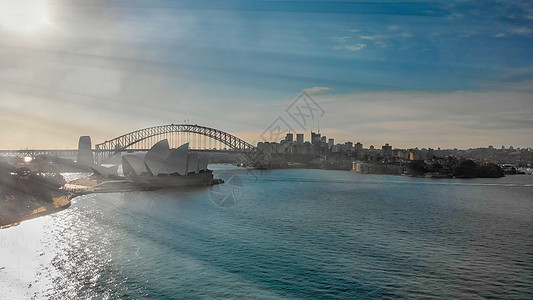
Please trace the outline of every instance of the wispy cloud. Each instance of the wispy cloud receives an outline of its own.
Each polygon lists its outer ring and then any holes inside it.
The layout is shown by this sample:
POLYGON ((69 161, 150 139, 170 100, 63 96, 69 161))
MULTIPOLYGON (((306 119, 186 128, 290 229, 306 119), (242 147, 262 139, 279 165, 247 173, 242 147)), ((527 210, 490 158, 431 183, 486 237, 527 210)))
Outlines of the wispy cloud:
POLYGON ((368 46, 365 44, 354 44, 356 45, 351 45, 335 47, 335 49, 345 49, 351 51, 359 51, 363 49, 368 46))
POLYGON ((304 91, 310 94, 316 94, 326 92, 330 90, 330 88, 328 87, 313 87, 311 88, 305 89, 304 91))
MULTIPOLYGON (((198 7, 187 2, 168 4, 174 9, 161 9, 160 2, 144 1, 142 7, 125 3, 108 9, 71 2, 68 6, 55 5, 49 21, 63 31, 46 30, 41 36, 15 36, 3 31, 0 36, 0 109, 2 122, 0 147, 74 145, 80 134, 102 132, 93 139, 99 141, 142 127, 189 118, 200 124, 211 125, 231 132, 263 130, 268 124, 257 124, 272 106, 270 118, 286 108, 280 99, 292 99, 294 92, 307 88, 324 92, 326 86, 332 90, 319 96, 359 91, 421 90, 425 91, 490 90, 484 96, 500 91, 509 83, 533 79, 533 71, 520 69, 533 65, 533 57, 527 50, 533 36, 533 2, 524 0, 492 1, 484 6, 480 0, 454 0, 431 5, 429 1, 413 1, 408 5, 392 2, 383 6, 373 1, 362 2, 294 1, 289 7, 278 1, 264 1, 264 13, 251 4, 243 9, 241 1, 222 1, 206 0, 198 7), (61 120, 61 126, 50 123, 49 132, 37 139, 25 122, 38 128, 37 115, 47 116, 43 123, 61 120), (69 123, 82 127, 65 134, 69 123), (452 21, 445 17, 453 13, 465 15, 452 21), (458 34, 470 33, 471 39, 457 39, 458 34), (280 11, 290 13, 290 17, 280 19, 280 11), (195 106, 189 105, 190 99, 195 99, 195 106), (106 121, 93 124, 95 118, 106 121), (472 10, 480 11, 477 18, 472 10)), ((339 108, 340 116, 328 111, 328 115, 347 123, 358 122, 355 118, 373 117, 374 110, 359 110, 358 101, 365 99, 353 96, 354 105, 339 108), (354 109, 363 116, 351 116, 354 109)), ((392 114, 403 106, 416 109, 427 104, 422 100, 418 103, 408 102, 375 107, 381 116, 386 110, 392 114)), ((521 87, 529 99, 513 109, 532 113, 531 100, 533 81, 529 81, 531 88, 521 87)), ((461 102, 442 98, 442 102, 462 110, 466 106, 461 102)), ((501 94, 500 103, 508 104, 507 95, 501 94)), ((362 132, 355 126, 346 135, 362 132)), ((447 108, 436 107, 433 111, 440 112, 447 108)), ((465 96, 465 103, 474 98, 465 96)), ((398 133, 398 139, 407 138, 398 133)), ((530 133, 526 140, 533 141, 530 133)))
MULTIPOLYGON (((336 36, 332 38, 338 45, 333 49, 339 50, 360 51, 369 46, 375 46, 381 48, 388 48, 391 43, 385 41, 390 40, 393 44, 393 40, 398 40, 413 37, 413 34, 409 32, 401 30, 397 25, 387 27, 388 32, 385 34, 373 34, 359 35, 358 37, 342 36, 336 36), (349 41, 354 39, 359 39, 361 43, 349 45, 345 44, 349 41)), ((352 30, 352 32, 358 32, 361 30, 352 30)))
POLYGON ((462 18, 464 18, 464 14, 460 13, 452 13, 446 17, 450 20, 464 19, 462 18))
POLYGON ((378 39, 383 39, 388 38, 387 36, 379 35, 369 36, 371 35, 362 35, 364 36, 360 36, 360 38, 366 40, 370 40, 372 41, 378 39))
POLYGON ((387 48, 388 45, 384 42, 382 41, 375 41, 375 44, 380 47, 383 48, 387 48))
POLYGON ((388 35, 379 35, 381 34, 375 35, 362 35, 359 37, 360 39, 373 41, 380 40, 392 39, 403 38, 409 38, 414 36, 411 33, 407 32, 401 32, 397 33, 396 33, 388 35))
POLYGON ((351 39, 351 37, 347 36, 343 36, 341 37, 333 37, 332 39, 337 42, 342 43, 343 43, 351 39))
POLYGON ((522 35, 530 37, 533 35, 533 30, 527 27, 523 26, 521 27, 513 28, 508 32, 515 34, 522 35))

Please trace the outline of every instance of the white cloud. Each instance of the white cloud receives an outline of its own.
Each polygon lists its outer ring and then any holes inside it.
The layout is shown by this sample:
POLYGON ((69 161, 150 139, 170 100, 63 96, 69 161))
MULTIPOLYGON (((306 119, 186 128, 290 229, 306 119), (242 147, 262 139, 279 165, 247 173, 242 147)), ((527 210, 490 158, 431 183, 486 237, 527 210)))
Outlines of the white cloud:
POLYGON ((494 34, 494 38, 501 38, 507 36, 503 33, 499 33, 495 35, 494 34))
POLYGON ((400 38, 409 38, 413 36, 411 33, 407 32, 404 32, 400 33, 395 33, 391 35, 362 35, 361 34, 360 39, 373 41, 380 40, 389 39, 400 38))
POLYGON ((395 31, 399 29, 399 27, 394 25, 395 26, 389 26, 388 29, 390 31, 395 31))
POLYGON ((316 94, 329 91, 331 89, 328 87, 314 87, 306 89, 304 91, 310 94, 316 94))
POLYGON ((514 28, 510 30, 511 33, 521 35, 527 36, 529 37, 533 35, 533 30, 527 27, 524 26, 520 27, 514 28))
POLYGON ((368 46, 365 44, 356 44, 354 45, 341 47, 344 49, 346 49, 350 51, 359 51, 368 46))
POLYGON ((450 20, 463 19, 465 17, 464 14, 460 13, 453 13, 449 15, 446 17, 450 20))
POLYGON ((365 36, 360 36, 361 39, 367 40, 371 40, 382 39, 387 38, 387 37, 380 35, 368 36, 370 35, 363 35, 365 36))
POLYGON ((332 39, 337 42, 342 43, 343 43, 351 39, 352 38, 348 36, 344 36, 342 37, 333 37, 332 39))
POLYGON ((388 45, 384 42, 382 41, 375 41, 375 44, 380 47, 383 48, 387 48, 388 45))

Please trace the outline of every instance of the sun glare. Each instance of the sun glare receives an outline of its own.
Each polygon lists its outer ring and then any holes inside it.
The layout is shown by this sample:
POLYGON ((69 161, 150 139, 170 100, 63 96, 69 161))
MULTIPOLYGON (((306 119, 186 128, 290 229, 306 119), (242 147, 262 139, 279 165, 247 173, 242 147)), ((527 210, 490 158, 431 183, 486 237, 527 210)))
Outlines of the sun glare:
POLYGON ((34 33, 43 28, 47 21, 47 12, 44 0, 0 0, 0 30, 5 32, 26 33, 34 33))

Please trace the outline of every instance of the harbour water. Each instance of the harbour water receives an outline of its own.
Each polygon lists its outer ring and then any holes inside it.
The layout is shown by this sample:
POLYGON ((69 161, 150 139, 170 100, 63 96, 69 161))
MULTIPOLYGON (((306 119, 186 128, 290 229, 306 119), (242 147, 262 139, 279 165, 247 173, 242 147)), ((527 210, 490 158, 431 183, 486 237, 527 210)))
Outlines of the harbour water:
POLYGON ((0 294, 7 299, 52 298, 182 298, 186 299, 233 298, 279 299, 326 298, 340 299, 371 298, 422 298, 477 299, 482 298, 533 299, 533 176, 519 175, 496 179, 431 179, 381 175, 364 175, 343 171, 313 170, 277 170, 249 173, 244 169, 216 165, 215 177, 223 177, 227 183, 219 187, 190 189, 186 190, 85 195, 74 199, 71 208, 56 214, 24 222, 17 226, 0 231, 0 294))

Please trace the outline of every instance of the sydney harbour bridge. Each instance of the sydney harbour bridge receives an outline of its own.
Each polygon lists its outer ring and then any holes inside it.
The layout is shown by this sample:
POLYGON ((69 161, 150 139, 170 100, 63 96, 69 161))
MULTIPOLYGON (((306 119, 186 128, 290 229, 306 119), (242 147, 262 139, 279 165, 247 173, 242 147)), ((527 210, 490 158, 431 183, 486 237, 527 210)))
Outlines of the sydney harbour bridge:
MULTIPOLYGON (((249 162, 253 162, 258 153, 258 149, 251 144, 229 133, 213 128, 198 125, 186 124, 171 124, 167 125, 156 126, 133 131, 100 143, 95 144, 92 150, 94 154, 96 164, 102 163, 107 158, 118 152, 148 151, 154 144, 163 139, 167 139, 171 148, 176 148, 183 144, 188 142, 190 150, 203 151, 220 151, 242 153, 249 162)), ((36 149, 27 149, 23 150, 0 150, 0 155, 5 156, 24 156, 28 155, 35 156, 39 155, 62 156, 76 156, 79 151, 70 149, 58 150, 36 149)))

